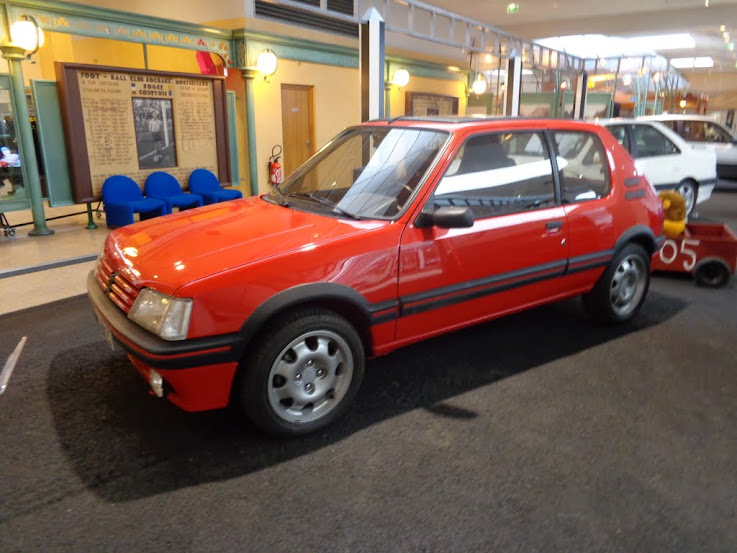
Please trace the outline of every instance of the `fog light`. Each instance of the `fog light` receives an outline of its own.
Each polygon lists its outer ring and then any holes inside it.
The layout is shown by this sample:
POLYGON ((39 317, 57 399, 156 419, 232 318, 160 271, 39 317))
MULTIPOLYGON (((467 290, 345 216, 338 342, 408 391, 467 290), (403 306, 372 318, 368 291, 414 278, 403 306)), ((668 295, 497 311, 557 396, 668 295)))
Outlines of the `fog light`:
POLYGON ((150 369, 149 376, 149 383, 152 390, 157 397, 162 398, 165 396, 165 384, 162 376, 155 371, 150 369))

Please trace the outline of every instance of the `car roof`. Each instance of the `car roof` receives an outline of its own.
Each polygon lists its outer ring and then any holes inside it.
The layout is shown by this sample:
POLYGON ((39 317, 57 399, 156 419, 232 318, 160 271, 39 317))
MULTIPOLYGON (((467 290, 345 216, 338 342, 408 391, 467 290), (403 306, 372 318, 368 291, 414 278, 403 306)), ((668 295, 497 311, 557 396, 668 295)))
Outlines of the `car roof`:
POLYGON ((641 116, 637 119, 646 120, 651 120, 655 121, 662 120, 694 120, 714 122, 719 122, 715 117, 706 115, 692 114, 664 114, 641 116))
POLYGON ((402 116, 390 119, 375 120, 362 124, 374 126, 389 126, 422 128, 455 132, 474 129, 499 130, 521 128, 552 128, 571 129, 580 128, 590 130, 597 127, 590 122, 582 120, 551 118, 505 117, 449 117, 445 116, 433 117, 402 116))
POLYGON ((654 120, 635 118, 611 118, 609 119, 600 119, 593 121, 597 124, 604 126, 611 126, 619 124, 628 125, 647 125, 655 128, 681 148, 689 147, 687 141, 677 133, 661 122, 654 120))

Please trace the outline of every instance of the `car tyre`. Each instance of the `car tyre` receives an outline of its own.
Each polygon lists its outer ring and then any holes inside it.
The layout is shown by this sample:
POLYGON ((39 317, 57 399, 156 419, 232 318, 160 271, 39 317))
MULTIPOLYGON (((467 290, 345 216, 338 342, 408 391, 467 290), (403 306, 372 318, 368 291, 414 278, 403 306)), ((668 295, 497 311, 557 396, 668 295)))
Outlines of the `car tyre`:
POLYGON ((694 272, 694 278, 697 285, 704 287, 716 288, 725 286, 729 281, 731 274, 727 265, 722 260, 706 260, 698 265, 694 272))
POLYGON ((686 206, 686 216, 689 217, 695 209, 698 195, 698 187, 696 183, 690 180, 684 180, 678 186, 676 190, 684 199, 686 206))
POLYGON ((636 315, 642 306, 647 295, 650 281, 650 258, 643 247, 634 243, 629 243, 618 251, 592 290, 584 296, 584 304, 591 315, 597 320, 604 323, 619 323, 628 321, 636 315))
POLYGON ((242 360, 236 390, 242 407, 249 419, 261 430, 269 434, 288 437, 306 434, 329 425, 346 411, 355 397, 363 376, 365 361, 363 345, 357 332, 349 322, 335 312, 319 309, 305 309, 276 320, 257 338, 256 348, 242 360))

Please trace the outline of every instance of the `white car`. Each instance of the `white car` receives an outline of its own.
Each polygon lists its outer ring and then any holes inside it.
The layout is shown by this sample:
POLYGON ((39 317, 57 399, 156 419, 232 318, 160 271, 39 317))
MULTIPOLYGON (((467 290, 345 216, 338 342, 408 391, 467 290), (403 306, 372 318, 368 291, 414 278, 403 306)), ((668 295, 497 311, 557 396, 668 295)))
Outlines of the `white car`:
POLYGON ((656 116, 645 116, 637 119, 651 121, 658 121, 677 133, 696 148, 714 151, 716 155, 717 173, 720 178, 737 179, 737 142, 733 133, 726 127, 711 117, 702 115, 661 114, 656 116))
POLYGON ((658 122, 628 119, 610 119, 595 121, 600 125, 605 126, 630 153, 634 159, 636 167, 648 180, 656 190, 673 189, 680 193, 686 201, 687 214, 691 214, 696 204, 701 203, 709 199, 717 181, 716 170, 716 157, 714 151, 695 148, 670 129, 658 122))

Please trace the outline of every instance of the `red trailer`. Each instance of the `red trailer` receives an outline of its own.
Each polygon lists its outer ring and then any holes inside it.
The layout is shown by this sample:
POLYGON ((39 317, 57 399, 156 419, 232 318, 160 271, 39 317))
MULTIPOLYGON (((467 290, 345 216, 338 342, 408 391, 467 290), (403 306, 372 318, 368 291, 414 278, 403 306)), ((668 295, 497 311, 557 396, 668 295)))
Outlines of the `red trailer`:
POLYGON ((697 285, 712 287, 721 287, 728 283, 731 275, 735 272, 737 263, 737 238, 727 225, 720 223, 691 222, 687 224, 683 233, 676 237, 668 237, 663 246, 653 259, 652 268, 657 271, 685 272, 692 273, 697 285))

